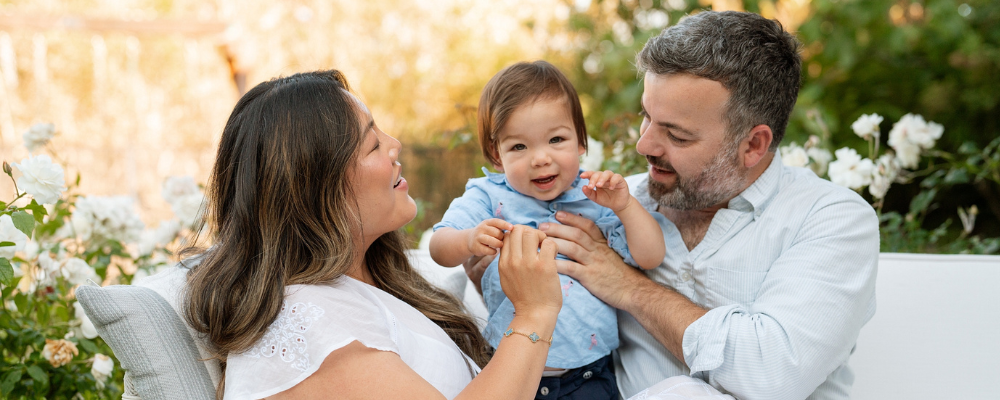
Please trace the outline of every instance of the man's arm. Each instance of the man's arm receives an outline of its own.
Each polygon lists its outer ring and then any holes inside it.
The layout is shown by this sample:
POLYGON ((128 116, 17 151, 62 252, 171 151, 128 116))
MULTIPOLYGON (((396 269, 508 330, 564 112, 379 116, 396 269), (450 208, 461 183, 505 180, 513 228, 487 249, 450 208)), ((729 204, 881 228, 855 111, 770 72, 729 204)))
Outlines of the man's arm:
POLYGON ((684 333, 688 326, 708 312, 672 289, 658 284, 647 277, 635 268, 624 263, 619 255, 607 245, 603 235, 593 222, 583 217, 559 211, 555 218, 566 225, 542 224, 539 228, 556 242, 559 252, 576 261, 556 260, 559 272, 575 278, 594 295, 613 307, 629 312, 648 332, 662 344, 679 360, 684 361, 682 343, 684 333))

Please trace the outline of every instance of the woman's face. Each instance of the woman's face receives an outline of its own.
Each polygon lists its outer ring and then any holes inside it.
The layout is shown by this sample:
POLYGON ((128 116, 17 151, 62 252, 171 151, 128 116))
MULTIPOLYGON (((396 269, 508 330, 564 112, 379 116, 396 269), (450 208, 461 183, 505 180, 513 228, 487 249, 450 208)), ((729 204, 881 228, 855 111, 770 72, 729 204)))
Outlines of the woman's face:
POLYGON ((382 235, 400 228, 413 219, 418 211, 415 202, 408 194, 408 184, 402 176, 402 167, 398 161, 401 145, 399 141, 380 130, 375 123, 368 108, 358 100, 363 132, 357 160, 352 172, 350 183, 356 196, 356 203, 359 208, 365 244, 369 244, 382 235))

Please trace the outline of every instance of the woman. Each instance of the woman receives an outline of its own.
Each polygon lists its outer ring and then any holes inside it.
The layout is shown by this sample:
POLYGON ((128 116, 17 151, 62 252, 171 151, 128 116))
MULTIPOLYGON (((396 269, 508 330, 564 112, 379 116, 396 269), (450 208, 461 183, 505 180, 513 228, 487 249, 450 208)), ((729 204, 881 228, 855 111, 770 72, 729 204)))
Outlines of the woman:
POLYGON ((458 300, 431 285, 411 268, 405 254, 406 244, 397 230, 416 216, 416 205, 408 195, 398 159, 401 143, 379 130, 366 106, 353 95, 339 71, 301 73, 259 84, 240 99, 225 127, 208 189, 208 220, 213 229, 215 244, 189 276, 188 321, 212 342, 225 370, 217 395, 228 399, 287 398, 402 398, 533 399, 562 299, 555 267, 555 246, 544 234, 526 227, 515 227, 505 239, 500 265, 502 283, 518 314, 487 367, 488 346, 458 300))

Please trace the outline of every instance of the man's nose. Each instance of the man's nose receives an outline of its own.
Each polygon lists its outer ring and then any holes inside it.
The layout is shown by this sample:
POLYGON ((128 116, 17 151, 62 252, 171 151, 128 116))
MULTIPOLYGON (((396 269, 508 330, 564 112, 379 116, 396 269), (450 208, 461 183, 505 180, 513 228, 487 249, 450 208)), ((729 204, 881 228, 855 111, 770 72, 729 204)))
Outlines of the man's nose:
POLYGON ((655 138, 649 133, 648 128, 642 132, 636 144, 636 150, 640 155, 658 157, 663 155, 663 146, 656 142, 655 138))

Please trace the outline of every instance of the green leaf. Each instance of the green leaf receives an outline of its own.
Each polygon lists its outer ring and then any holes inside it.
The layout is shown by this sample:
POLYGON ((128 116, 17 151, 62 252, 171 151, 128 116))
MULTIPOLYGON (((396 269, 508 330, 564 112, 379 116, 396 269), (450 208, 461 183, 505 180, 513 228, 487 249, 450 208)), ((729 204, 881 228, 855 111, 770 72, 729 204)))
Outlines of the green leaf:
POLYGON ((31 214, 19 210, 10 215, 16 228, 24 233, 29 237, 31 237, 35 225, 35 221, 31 214))
POLYGON ((28 303, 29 299, 28 296, 22 293, 18 293, 18 294, 14 296, 14 302, 17 308, 21 313, 25 313, 29 311, 28 307, 28 303))
POLYGON ((936 189, 930 189, 932 190, 923 191, 916 195, 911 202, 910 207, 910 214, 920 214, 926 211, 930 205, 936 195, 937 191, 936 189))
POLYGON ((958 153, 962 154, 967 155, 975 154, 981 152, 974 142, 968 141, 962 144, 958 149, 958 153))
POLYGON ((969 177, 966 170, 963 168, 952 168, 947 174, 944 178, 944 183, 949 185, 960 184, 969 182, 969 177))
POLYGON ((0 282, 7 282, 13 278, 13 269, 8 259, 4 258, 0 258, 0 282))
POLYGON ((30 203, 26 206, 24 208, 32 211, 32 214, 36 222, 41 223, 43 219, 47 214, 47 210, 43 206, 38 204, 33 198, 30 203))
POLYGON ((82 337, 79 341, 80 346, 86 351, 90 353, 100 353, 100 350, 93 341, 82 337))
POLYGON ((4 247, 13 246, 17 245, 13 242, 7 241, 0 241, 0 247, 4 247))
POLYGON ((23 374, 22 368, 16 368, 5 375, 0 386, 0 395, 3 395, 5 397, 12 392, 16 383, 19 382, 23 374))
POLYGON ((36 365, 33 365, 27 368, 28 374, 37 382, 42 382, 43 386, 47 386, 49 382, 49 378, 47 373, 41 368, 36 365))

